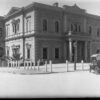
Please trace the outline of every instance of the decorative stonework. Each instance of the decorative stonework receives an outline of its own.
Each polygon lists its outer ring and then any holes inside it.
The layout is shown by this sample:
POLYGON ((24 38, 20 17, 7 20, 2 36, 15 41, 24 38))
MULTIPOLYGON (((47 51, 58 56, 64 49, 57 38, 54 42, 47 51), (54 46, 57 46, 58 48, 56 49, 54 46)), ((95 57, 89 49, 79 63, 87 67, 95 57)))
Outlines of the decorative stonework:
POLYGON ((26 48, 31 48, 31 44, 27 43, 26 44, 26 48))

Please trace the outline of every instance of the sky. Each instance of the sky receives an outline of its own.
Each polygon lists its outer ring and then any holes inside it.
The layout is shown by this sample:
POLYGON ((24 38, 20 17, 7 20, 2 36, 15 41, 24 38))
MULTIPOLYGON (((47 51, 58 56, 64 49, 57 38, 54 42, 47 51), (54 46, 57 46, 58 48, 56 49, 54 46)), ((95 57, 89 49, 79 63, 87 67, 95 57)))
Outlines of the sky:
POLYGON ((62 5, 67 5, 71 6, 75 4, 81 8, 86 10, 86 12, 91 14, 98 15, 100 16, 100 0, 0 0, 0 16, 3 16, 7 14, 12 7, 23 7, 28 5, 32 3, 32 2, 36 2, 52 5, 54 2, 58 2, 60 7, 64 6, 62 5))

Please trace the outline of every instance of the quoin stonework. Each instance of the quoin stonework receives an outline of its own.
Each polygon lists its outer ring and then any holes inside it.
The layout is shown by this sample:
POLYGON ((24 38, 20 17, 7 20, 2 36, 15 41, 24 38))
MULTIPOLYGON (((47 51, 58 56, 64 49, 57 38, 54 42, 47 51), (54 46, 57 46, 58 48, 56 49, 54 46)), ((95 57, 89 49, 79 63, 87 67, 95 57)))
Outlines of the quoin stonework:
POLYGON ((12 57, 12 56, 15 52, 20 53, 21 57, 23 57, 23 60, 31 60, 35 62, 39 60, 39 59, 44 60, 52 60, 54 64, 55 63, 64 62, 67 60, 71 62, 72 62, 76 59, 77 62, 81 62, 79 61, 83 60, 86 62, 90 62, 90 55, 94 54, 95 53, 100 53, 100 16, 93 15, 88 13, 83 9, 82 9, 75 4, 75 5, 72 6, 64 5, 60 8, 58 3, 54 3, 53 5, 48 5, 35 2, 25 7, 20 8, 16 7, 12 7, 10 11, 8 13, 3 19, 5 24, 5 27, 3 27, 5 35, 5 46, 5 55, 8 56, 12 57))

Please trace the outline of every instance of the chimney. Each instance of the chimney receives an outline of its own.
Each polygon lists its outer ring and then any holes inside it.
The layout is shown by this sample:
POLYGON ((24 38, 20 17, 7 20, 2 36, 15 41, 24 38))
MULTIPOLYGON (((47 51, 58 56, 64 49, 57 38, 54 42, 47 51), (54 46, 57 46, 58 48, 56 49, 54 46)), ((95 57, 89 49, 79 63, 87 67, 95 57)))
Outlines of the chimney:
POLYGON ((52 6, 58 7, 59 3, 58 5, 58 2, 56 2, 52 4, 54 5, 52 6))

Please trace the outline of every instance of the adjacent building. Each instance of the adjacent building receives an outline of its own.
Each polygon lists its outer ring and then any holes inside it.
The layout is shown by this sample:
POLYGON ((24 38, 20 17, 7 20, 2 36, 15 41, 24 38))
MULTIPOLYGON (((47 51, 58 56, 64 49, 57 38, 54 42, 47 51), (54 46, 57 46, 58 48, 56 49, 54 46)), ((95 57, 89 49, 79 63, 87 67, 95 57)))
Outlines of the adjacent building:
POLYGON ((4 21, 4 17, 2 16, 0 16, 0 58, 4 56, 5 52, 5 30, 4 21))
POLYGON ((14 53, 19 53, 24 60, 31 60, 35 62, 40 59, 47 60, 51 60, 55 63, 63 62, 66 60, 73 62, 75 59, 78 63, 82 60, 89 62, 90 60, 90 55, 96 53, 100 53, 100 16, 93 15, 89 14, 83 9, 79 8, 76 4, 72 6, 70 6, 64 5, 63 7, 59 7, 59 3, 55 3, 52 5, 47 5, 35 2, 25 7, 20 8, 16 7, 12 7, 11 9, 5 17, 5 28, 6 32, 5 43, 5 51, 7 56, 11 56, 12 57, 14 53))

